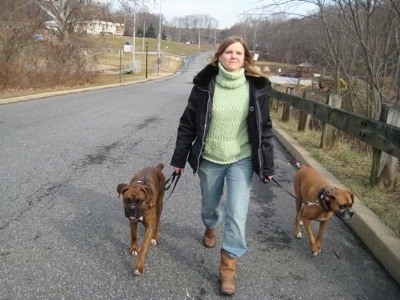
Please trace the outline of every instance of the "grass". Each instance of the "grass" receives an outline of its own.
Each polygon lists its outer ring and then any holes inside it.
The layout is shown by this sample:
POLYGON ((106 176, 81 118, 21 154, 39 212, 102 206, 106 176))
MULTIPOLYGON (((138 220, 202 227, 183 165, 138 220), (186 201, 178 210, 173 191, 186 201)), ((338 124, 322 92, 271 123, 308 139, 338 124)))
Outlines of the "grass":
MULTIPOLYGON (((158 78, 157 77, 169 75, 179 70, 185 57, 198 53, 213 50, 209 45, 201 45, 180 43, 161 40, 160 53, 158 51, 158 39, 150 38, 144 38, 137 37, 135 40, 135 48, 136 50, 135 59, 141 61, 141 68, 140 72, 133 74, 125 74, 122 76, 123 82, 133 82, 146 79, 146 41, 148 44, 147 67, 148 79, 158 78), (159 55, 162 63, 159 71, 157 68, 157 63, 159 55)), ((112 67, 109 71, 119 72, 121 64, 123 69, 130 65, 133 55, 129 52, 124 52, 120 58, 119 51, 127 41, 132 43, 132 37, 121 37, 113 36, 111 37, 103 37, 95 39, 96 46, 100 51, 98 59, 98 64, 112 67)), ((100 75, 96 83, 104 84, 119 83, 120 79, 119 74, 110 75, 110 73, 105 73, 100 75)))
POLYGON ((344 138, 336 138, 335 145, 332 150, 324 150, 320 148, 321 131, 309 130, 305 132, 301 132, 297 131, 297 122, 292 116, 289 122, 282 122, 279 111, 270 113, 274 123, 276 123, 305 149, 343 184, 356 195, 358 199, 364 202, 381 220, 385 224, 390 228, 398 235, 400 235, 400 179, 398 175, 397 180, 397 186, 393 192, 389 192, 381 190, 376 187, 371 187, 369 183, 369 175, 371 171, 372 161, 372 155, 363 151, 357 151, 357 148, 344 138))

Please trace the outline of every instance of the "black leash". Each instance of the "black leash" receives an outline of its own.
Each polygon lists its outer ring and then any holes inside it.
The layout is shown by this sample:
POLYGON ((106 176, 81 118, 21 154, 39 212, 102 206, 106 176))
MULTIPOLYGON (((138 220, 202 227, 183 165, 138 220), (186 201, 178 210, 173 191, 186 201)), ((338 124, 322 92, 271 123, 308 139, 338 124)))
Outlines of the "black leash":
MULTIPOLYGON (((279 182, 275 180, 275 178, 270 179, 274 182, 288 194, 295 199, 297 199, 298 198, 282 186, 279 182)), ((307 206, 316 205, 318 205, 318 202, 315 203, 302 200, 300 201, 307 206)), ((265 183, 269 183, 271 181, 267 178, 264 178, 263 182, 265 183)))
MULTIPOLYGON (((274 182, 287 193, 292 197, 296 199, 296 196, 295 196, 286 189, 278 182, 275 179, 275 178, 270 179, 274 182)), ((263 182, 265 183, 269 183, 271 181, 267 178, 264 178, 263 182)))
POLYGON ((174 171, 168 179, 167 178, 165 185, 166 183, 165 191, 169 189, 173 184, 173 187, 169 195, 163 202, 167 201, 171 196, 174 191, 175 188, 180 178, 181 174, 179 174, 174 171))

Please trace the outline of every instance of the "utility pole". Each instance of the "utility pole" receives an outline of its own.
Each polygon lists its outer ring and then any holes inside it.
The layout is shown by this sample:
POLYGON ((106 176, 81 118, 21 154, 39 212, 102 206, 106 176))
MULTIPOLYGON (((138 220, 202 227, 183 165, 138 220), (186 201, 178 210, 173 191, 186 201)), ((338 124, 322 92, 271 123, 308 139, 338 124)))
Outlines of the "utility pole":
POLYGON ((132 48, 132 73, 135 73, 136 69, 135 64, 135 54, 136 50, 135 47, 136 29, 135 25, 136 21, 136 1, 134 1, 133 21, 133 35, 132 33, 133 39, 133 44, 131 50, 132 48))
POLYGON ((158 43, 158 53, 157 70, 157 75, 159 75, 161 60, 161 54, 160 56, 161 48, 161 23, 162 19, 161 12, 161 0, 160 1, 160 9, 159 22, 159 26, 158 43))

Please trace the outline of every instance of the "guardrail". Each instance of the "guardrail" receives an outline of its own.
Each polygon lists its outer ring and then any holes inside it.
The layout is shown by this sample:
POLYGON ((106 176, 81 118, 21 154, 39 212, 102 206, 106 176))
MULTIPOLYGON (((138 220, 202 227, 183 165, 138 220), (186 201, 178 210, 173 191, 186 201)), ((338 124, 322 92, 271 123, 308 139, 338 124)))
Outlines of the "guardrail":
MULTIPOLYGON (((400 108, 383 106, 380 120, 376 120, 319 102, 308 99, 295 96, 291 94, 291 90, 289 87, 286 93, 273 89, 271 93, 271 106, 275 105, 276 101, 280 101, 285 103, 282 115, 282 120, 287 121, 290 114, 289 106, 295 108, 306 114, 310 115, 318 119, 324 123, 328 124, 357 139, 373 147, 375 151, 373 166, 370 179, 371 184, 375 186, 378 175, 379 164, 376 160, 381 160, 381 155, 378 151, 382 151, 400 160, 400 127, 386 123, 386 119, 390 111, 395 111, 400 117, 400 108)), ((304 122, 304 118, 300 118, 299 122, 304 122)), ((299 124, 299 128, 305 124, 299 124)), ((303 96, 307 96, 306 91, 303 96)), ((397 124, 399 123, 397 118, 397 124)))

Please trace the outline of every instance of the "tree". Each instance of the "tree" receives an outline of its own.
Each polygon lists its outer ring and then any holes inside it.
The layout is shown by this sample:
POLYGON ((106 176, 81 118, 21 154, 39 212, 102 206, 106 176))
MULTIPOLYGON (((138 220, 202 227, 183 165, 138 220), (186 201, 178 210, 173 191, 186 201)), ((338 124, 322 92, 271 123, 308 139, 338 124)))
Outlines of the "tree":
MULTIPOLYGON (((133 31, 137 24, 144 24, 148 11, 148 6, 150 1, 127 0, 118 0, 118 2, 122 8, 122 12, 124 16, 123 18, 123 22, 125 25, 125 35, 132 35, 133 31)), ((143 28, 142 33, 143 35, 143 28)))
POLYGON ((95 74, 89 70, 96 59, 96 49, 93 44, 93 40, 74 32, 72 24, 88 18, 107 18, 107 6, 95 4, 88 0, 33 0, 29 1, 23 0, 3 0, 0 4, 0 22, 5 25, 0 32, 0 88, 13 88, 17 89, 34 88, 47 88, 59 85, 70 85, 83 84, 95 78, 95 74), (50 19, 52 26, 47 23, 50 19))
POLYGON ((70 17, 72 13, 77 7, 76 5, 72 4, 73 0, 36 0, 37 3, 41 8, 50 18, 50 22, 48 22, 48 28, 51 28, 53 32, 58 38, 61 41, 68 37, 68 31, 72 21, 70 17))
POLYGON ((145 37, 150 38, 157 38, 157 35, 155 30, 152 24, 150 24, 149 28, 146 30, 145 37))
MULTIPOLYGON (((319 57, 319 64, 337 76, 336 82, 339 83, 339 76, 344 77, 349 86, 349 90, 346 96, 351 103, 351 107, 367 116, 375 119, 379 118, 381 108, 384 103, 398 103, 400 90, 392 87, 399 86, 400 80, 400 12, 398 0, 379 1, 349 0, 303 0, 296 1, 278 0, 272 5, 266 5, 262 7, 262 12, 284 11, 291 7, 299 7, 303 5, 314 5, 315 13, 307 15, 289 14, 293 17, 301 17, 295 26, 285 29, 285 34, 293 32, 306 22, 317 24, 323 31, 315 30, 313 35, 314 49, 307 49, 307 44, 297 50, 301 51, 310 51, 310 53, 317 53, 319 57)), ((286 51, 292 46, 285 44, 280 47, 281 51, 286 51)), ((337 92, 341 90, 338 85, 337 92)), ((288 41, 297 40, 292 38, 288 41)))
POLYGON ((136 32, 136 36, 141 37, 143 37, 144 36, 143 27, 139 27, 136 32))
POLYGON ((110 21, 109 4, 92 0, 34 0, 47 16, 48 20, 46 23, 47 29, 52 32, 53 35, 57 36, 58 40, 61 42, 68 38, 70 32, 74 32, 74 25, 82 22, 86 22, 92 20, 96 20, 110 21))

